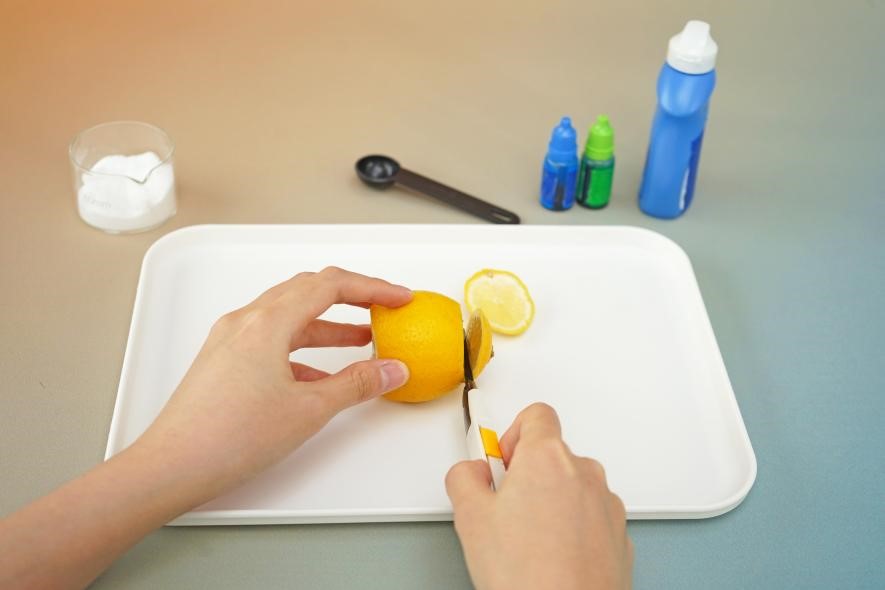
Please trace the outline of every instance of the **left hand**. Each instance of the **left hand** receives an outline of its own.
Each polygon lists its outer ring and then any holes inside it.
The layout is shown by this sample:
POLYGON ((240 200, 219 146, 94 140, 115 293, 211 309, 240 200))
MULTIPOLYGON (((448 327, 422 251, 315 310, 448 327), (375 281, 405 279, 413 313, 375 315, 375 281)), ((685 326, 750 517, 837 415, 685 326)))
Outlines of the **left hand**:
POLYGON ((205 501, 233 487, 291 453, 343 409, 378 396, 405 383, 408 378, 407 366, 396 360, 377 359, 355 363, 332 375, 311 367, 289 361, 290 352, 302 348, 337 346, 364 346, 372 340, 369 326, 328 322, 316 318, 334 304, 401 306, 411 300, 411 290, 383 281, 332 267, 317 273, 302 273, 264 293, 250 304, 218 319, 194 362, 163 411, 135 445, 145 445, 185 465, 175 466, 200 477, 205 497, 196 501, 205 501))

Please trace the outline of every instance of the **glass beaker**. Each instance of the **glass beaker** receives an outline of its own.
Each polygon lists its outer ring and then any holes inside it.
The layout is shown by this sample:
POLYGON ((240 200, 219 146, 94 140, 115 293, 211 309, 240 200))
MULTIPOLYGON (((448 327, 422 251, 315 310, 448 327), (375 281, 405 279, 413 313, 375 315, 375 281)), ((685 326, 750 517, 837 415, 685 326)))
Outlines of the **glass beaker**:
POLYGON ((77 207, 81 218, 88 224, 109 233, 130 233, 144 231, 160 226, 176 213, 177 205, 173 166, 174 143, 163 130, 150 124, 133 121, 117 121, 100 124, 80 132, 70 144, 69 155, 73 173, 77 207))

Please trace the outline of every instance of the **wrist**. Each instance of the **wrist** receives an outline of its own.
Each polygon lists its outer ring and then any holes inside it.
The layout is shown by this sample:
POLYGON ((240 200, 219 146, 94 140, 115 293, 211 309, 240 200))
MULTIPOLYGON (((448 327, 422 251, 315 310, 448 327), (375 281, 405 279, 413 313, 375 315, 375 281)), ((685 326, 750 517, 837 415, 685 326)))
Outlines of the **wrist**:
POLYGON ((174 438, 149 430, 110 461, 118 460, 120 472, 130 479, 133 494, 142 498, 158 516, 163 515, 163 524, 219 495, 231 485, 222 471, 224 464, 191 441, 178 440, 174 438))

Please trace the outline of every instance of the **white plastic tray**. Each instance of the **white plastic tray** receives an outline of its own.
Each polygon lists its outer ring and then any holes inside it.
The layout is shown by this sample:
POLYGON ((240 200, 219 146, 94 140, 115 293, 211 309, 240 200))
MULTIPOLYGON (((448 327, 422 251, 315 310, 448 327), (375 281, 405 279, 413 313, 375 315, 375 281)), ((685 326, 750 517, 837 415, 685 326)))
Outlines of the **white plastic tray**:
MULTIPOLYGON (((151 423, 188 368, 214 320, 295 273, 335 265, 421 289, 436 290, 462 301, 464 280, 481 267, 514 270, 528 286, 536 303, 535 322, 523 336, 495 338, 495 357, 480 378, 494 426, 502 433, 519 410, 534 401, 547 401, 560 412, 565 440, 575 452, 599 459, 606 466, 610 487, 623 498, 630 518, 704 518, 727 512, 743 500, 755 480, 756 462, 688 257, 676 244, 654 232, 628 227, 306 225, 302 226, 197 226, 172 232, 150 247, 143 263, 106 455, 110 456, 128 446, 151 423)), ((443 487, 446 470, 465 456, 460 396, 456 393, 427 404, 409 405, 379 400, 346 411, 295 453, 245 486, 175 520, 174 525, 451 520, 451 507, 443 487)), ((370 347, 298 351, 295 358, 331 372, 370 355, 370 347)), ((368 322, 367 310, 337 305, 323 317, 341 321, 368 322)))

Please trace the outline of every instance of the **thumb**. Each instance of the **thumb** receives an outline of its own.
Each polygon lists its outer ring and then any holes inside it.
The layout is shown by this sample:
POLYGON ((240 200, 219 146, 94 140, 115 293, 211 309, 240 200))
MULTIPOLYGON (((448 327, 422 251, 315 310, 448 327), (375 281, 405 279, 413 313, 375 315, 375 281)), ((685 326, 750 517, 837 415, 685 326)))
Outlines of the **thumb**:
POLYGON ((328 403, 333 414, 353 405, 372 399, 401 386, 408 380, 409 372, 405 364, 400 361, 391 359, 373 359, 352 364, 337 373, 311 383, 328 403))
POLYGON ((469 460, 459 462, 452 467, 447 474, 445 480, 446 491, 452 503, 454 511, 457 515, 459 511, 471 502, 478 502, 485 501, 495 494, 491 490, 491 475, 488 464, 482 460, 469 460))

